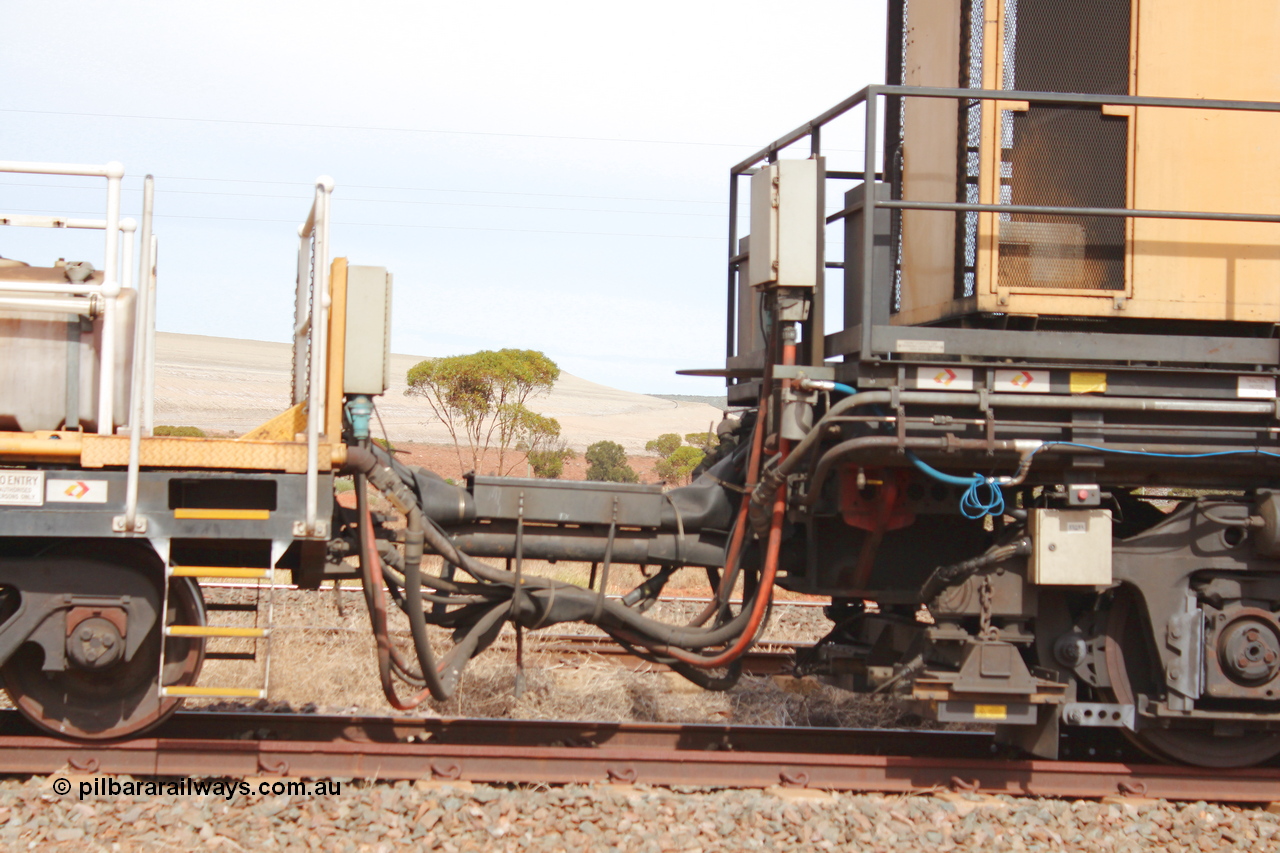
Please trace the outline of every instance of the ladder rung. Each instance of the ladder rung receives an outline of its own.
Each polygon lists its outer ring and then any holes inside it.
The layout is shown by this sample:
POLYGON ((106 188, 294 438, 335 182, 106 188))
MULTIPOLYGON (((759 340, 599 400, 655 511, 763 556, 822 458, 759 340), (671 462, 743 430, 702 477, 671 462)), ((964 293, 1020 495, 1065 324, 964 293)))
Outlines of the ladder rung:
POLYGON ((170 576, 178 577, 211 578, 215 577, 264 579, 268 577, 270 570, 262 568, 243 568, 199 566, 176 566, 170 568, 170 576))
POLYGON ((192 697, 251 698, 266 699, 266 694, 265 690, 255 689, 215 687, 161 687, 161 695, 169 697, 192 697))
POLYGON ((208 651, 204 652, 204 659, 229 660, 257 660, 256 654, 252 652, 235 652, 208 651))
POLYGON ((242 637, 257 638, 266 637, 268 633, 267 629, 259 628, 173 625, 166 627, 165 632, 167 636, 189 637, 242 637))

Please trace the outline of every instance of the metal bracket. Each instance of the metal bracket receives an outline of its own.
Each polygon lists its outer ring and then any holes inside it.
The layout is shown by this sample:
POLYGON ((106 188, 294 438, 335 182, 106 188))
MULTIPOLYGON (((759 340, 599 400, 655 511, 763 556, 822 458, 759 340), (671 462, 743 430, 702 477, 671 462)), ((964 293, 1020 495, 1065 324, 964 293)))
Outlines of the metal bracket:
POLYGON ((329 521, 318 519, 315 524, 315 528, 313 533, 308 533, 305 521, 295 521, 292 525, 292 533, 295 538, 316 539, 322 539, 327 540, 329 537, 329 521))
POLYGON ((1136 732, 1136 707, 1132 704, 1081 702, 1071 702, 1064 705, 1062 711, 1062 721, 1071 726, 1125 728, 1136 732))
POLYGON ((1193 597, 1189 595, 1188 611, 1170 615, 1166 629, 1165 643, 1177 655, 1166 667, 1166 681, 1170 688, 1190 700, 1199 698, 1203 690, 1203 673, 1202 656, 1204 629, 1204 614, 1193 597))
POLYGON ((807 379, 826 381, 836 381, 835 368, 828 366, 800 365, 773 365, 772 372, 774 379, 807 379))
POLYGON ((147 519, 143 517, 139 517, 135 518, 132 530, 129 529, 127 516, 123 515, 113 516, 111 526, 112 532, 119 533, 129 533, 146 534, 148 527, 147 519))

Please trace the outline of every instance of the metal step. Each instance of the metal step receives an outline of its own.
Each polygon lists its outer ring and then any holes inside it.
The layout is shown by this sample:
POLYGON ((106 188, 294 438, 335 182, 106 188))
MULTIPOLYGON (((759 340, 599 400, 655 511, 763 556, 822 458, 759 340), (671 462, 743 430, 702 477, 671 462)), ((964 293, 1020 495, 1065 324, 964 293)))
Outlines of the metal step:
POLYGON ((269 636, 269 630, 264 628, 205 626, 172 625, 165 628, 165 636, 190 637, 228 637, 251 638, 263 638, 269 636))

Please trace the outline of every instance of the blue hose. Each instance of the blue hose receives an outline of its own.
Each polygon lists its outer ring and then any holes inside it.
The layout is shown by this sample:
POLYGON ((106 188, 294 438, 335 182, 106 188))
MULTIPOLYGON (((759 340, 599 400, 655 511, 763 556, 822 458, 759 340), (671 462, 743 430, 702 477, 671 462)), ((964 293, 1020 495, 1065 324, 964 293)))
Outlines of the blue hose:
MULTIPOLYGON (((961 498, 960 511, 968 519, 978 519, 988 515, 1003 515, 1005 508, 1005 503, 1002 491, 992 478, 976 474, 969 476, 957 476, 944 473, 923 462, 912 451, 907 451, 906 455, 916 468, 937 481, 950 485, 967 487, 961 498)), ((845 384, 832 382, 831 390, 847 395, 857 394, 856 388, 845 384)))

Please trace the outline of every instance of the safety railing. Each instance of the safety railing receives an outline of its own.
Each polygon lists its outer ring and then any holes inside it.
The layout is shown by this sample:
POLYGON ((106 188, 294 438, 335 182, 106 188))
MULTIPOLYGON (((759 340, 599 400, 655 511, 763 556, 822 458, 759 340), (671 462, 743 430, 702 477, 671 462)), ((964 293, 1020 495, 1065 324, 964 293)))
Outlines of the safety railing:
POLYGON ((304 535, 311 536, 323 535, 327 532, 318 528, 321 523, 317 517, 318 495, 318 455, 320 430, 325 418, 325 402, 328 313, 330 305, 329 274, 330 199, 334 187, 333 179, 323 175, 317 179, 313 204, 305 221, 298 229, 300 242, 298 254, 293 345, 292 400, 294 405, 305 402, 307 414, 307 460, 304 535))
POLYGON ((114 365, 117 347, 116 332, 118 301, 122 289, 132 283, 132 234, 137 224, 120 218, 120 197, 124 166, 117 162, 100 165, 0 161, 0 172, 105 178, 107 182, 106 216, 104 220, 96 220, 20 215, 0 215, 0 224, 30 227, 96 229, 105 231, 105 242, 102 283, 98 285, 78 285, 74 283, 38 286, 32 283, 0 283, 0 308, 91 315, 101 311, 103 319, 100 360, 97 421, 99 434, 112 434, 114 430, 114 365), (41 295, 6 295, 16 293, 41 295))
MULTIPOLYGON (((1142 107, 1264 113, 1280 112, 1280 103, 1268 102, 1101 94, 1092 95, 1049 92, 882 85, 870 85, 779 138, 732 167, 730 177, 726 353, 731 361, 736 354, 737 282, 738 265, 745 259, 739 249, 739 179, 755 173, 757 165, 774 162, 786 148, 808 139, 811 157, 822 155, 823 127, 861 106, 864 110, 862 170, 826 172, 828 179, 858 181, 869 188, 884 177, 878 169, 881 106, 880 99, 918 98, 1079 106, 1142 107)), ((880 209, 1145 219, 1173 219, 1207 221, 1280 223, 1280 215, 1263 213, 1066 206, 883 199, 867 191, 860 206, 862 231, 860 245, 869 248, 854 260, 861 265, 860 323, 833 336, 845 342, 841 354, 855 355, 861 361, 876 360, 903 329, 877 323, 875 283, 886 278, 875 268, 875 210, 880 209)), ((928 333, 949 342, 947 351, 957 354, 980 354, 990 351, 990 337, 983 330, 930 328, 928 333), (972 353, 966 350, 964 338, 973 337, 972 353), (961 345, 951 348, 953 339, 961 345)), ((1067 340, 1072 333, 1039 333, 1035 352, 1044 356, 1059 348, 1062 355, 1078 355, 1080 344, 1067 340)), ((1262 353, 1264 348, 1237 346, 1233 358, 1242 360, 1240 353, 1262 353)), ((1146 351, 1131 356, 1162 360, 1145 340, 1146 351)), ((842 211, 827 218, 828 224, 851 211, 842 211)), ((822 330, 822 317, 817 317, 812 328, 822 330)), ((827 262, 827 267, 844 267, 846 262, 827 262)), ((918 338, 921 329, 910 330, 918 338)), ((1012 357, 1023 353, 1004 352, 1012 357)))

